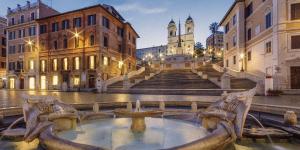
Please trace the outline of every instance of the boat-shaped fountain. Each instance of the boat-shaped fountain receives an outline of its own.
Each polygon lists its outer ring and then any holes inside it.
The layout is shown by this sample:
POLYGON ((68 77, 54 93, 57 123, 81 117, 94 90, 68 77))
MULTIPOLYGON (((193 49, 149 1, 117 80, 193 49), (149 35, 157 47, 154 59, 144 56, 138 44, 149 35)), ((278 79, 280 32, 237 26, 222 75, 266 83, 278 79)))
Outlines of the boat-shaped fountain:
POLYGON ((96 115, 103 115, 102 119, 93 120, 89 119, 85 119, 87 114, 78 111, 71 106, 63 103, 52 97, 39 97, 34 99, 26 96, 23 108, 24 117, 18 120, 3 133, 4 137, 22 136, 24 140, 29 142, 37 138, 42 146, 47 149, 63 150, 67 149, 74 150, 89 150, 112 149, 124 150, 145 149, 162 149, 195 150, 206 150, 221 149, 236 141, 237 139, 242 137, 243 127, 256 89, 237 93, 230 93, 211 105, 204 111, 194 113, 198 115, 202 125, 197 125, 178 120, 162 118, 164 110, 141 110, 141 102, 137 101, 135 110, 121 109, 114 110, 115 117, 98 113, 96 115), (26 128, 22 129, 13 129, 13 125, 23 119, 26 123, 26 128))

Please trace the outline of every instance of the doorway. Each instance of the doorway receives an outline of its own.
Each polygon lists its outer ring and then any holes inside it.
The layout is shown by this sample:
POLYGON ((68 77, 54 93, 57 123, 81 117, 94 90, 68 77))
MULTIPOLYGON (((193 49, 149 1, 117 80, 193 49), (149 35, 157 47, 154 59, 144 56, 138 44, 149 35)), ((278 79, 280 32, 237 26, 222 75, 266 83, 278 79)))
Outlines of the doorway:
POLYGON ((24 77, 20 78, 20 89, 24 89, 24 78, 22 78, 24 77))
POLYGON ((95 76, 94 75, 90 75, 89 78, 89 88, 95 88, 95 76))
POLYGON ((300 66, 296 66, 298 67, 291 67, 291 88, 294 89, 300 89, 300 66))

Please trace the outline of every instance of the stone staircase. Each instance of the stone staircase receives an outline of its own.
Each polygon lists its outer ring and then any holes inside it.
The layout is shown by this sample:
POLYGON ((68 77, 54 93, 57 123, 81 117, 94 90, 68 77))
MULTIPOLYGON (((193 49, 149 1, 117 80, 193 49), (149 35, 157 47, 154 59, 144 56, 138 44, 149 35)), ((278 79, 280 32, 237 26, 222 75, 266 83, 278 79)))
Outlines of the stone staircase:
MULTIPOLYGON (((248 79, 241 78, 237 78, 232 76, 230 77, 231 89, 251 89, 255 87, 256 85, 256 83, 248 79)), ((202 73, 207 75, 208 78, 216 78, 216 80, 220 81, 223 74, 222 72, 217 71, 213 68, 212 64, 208 64, 204 66, 203 65, 198 68, 197 67, 197 72, 202 72, 202 73)))
POLYGON ((133 89, 218 89, 218 86, 207 80, 202 79, 198 76, 189 70, 170 70, 168 71, 163 71, 159 74, 153 77, 152 79, 143 81, 140 83, 134 86, 133 89))

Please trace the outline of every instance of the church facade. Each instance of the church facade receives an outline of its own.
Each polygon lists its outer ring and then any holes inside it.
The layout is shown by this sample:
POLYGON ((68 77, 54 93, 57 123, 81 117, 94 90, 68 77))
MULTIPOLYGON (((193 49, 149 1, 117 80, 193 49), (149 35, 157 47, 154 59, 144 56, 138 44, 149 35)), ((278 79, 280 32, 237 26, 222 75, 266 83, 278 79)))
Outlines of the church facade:
POLYGON ((194 37, 194 22, 190 15, 186 20, 185 23, 185 32, 183 35, 181 32, 181 24, 179 20, 178 30, 177 27, 177 26, 173 19, 172 19, 168 25, 168 38, 167 51, 167 55, 190 55, 193 53, 194 49, 195 42, 194 37))

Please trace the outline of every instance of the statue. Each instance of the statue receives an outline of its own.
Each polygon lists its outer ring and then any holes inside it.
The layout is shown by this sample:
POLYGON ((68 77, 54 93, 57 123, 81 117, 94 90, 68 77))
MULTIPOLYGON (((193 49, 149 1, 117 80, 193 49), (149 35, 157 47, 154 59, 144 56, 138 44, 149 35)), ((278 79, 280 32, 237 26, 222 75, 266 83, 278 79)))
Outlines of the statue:
POLYGON ((26 142, 30 142, 37 138, 41 132, 51 125, 56 124, 56 129, 60 130, 61 129, 65 129, 66 125, 70 125, 64 121, 64 119, 62 123, 60 119, 64 118, 68 118, 76 123, 78 117, 76 109, 69 105, 63 103, 58 100, 52 96, 24 96, 23 112, 24 116, 16 120, 12 125, 8 127, 8 129, 4 131, 4 136, 19 136, 23 134, 24 139, 26 142), (23 129, 12 129, 13 126, 24 119, 27 128, 23 129))
POLYGON ((97 91, 100 93, 102 93, 104 89, 104 84, 103 86, 104 82, 105 81, 103 81, 101 73, 98 73, 98 75, 96 81, 97 91))

